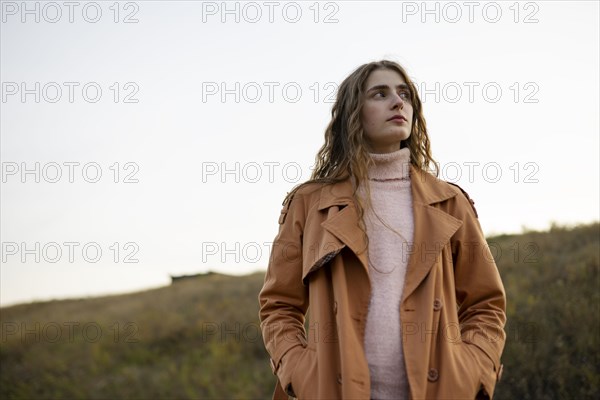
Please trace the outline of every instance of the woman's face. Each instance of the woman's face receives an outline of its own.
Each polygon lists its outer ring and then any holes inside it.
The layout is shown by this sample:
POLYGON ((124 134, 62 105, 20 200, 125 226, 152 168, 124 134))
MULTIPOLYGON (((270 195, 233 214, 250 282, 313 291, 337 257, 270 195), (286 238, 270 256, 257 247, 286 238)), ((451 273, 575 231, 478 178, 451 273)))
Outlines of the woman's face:
POLYGON ((398 72, 388 69, 380 69, 372 72, 366 82, 365 101, 361 113, 361 120, 370 152, 377 153, 386 153, 395 151, 400 149, 400 142, 407 139, 410 135, 412 126, 413 108, 410 99, 410 91, 403 78, 398 72))

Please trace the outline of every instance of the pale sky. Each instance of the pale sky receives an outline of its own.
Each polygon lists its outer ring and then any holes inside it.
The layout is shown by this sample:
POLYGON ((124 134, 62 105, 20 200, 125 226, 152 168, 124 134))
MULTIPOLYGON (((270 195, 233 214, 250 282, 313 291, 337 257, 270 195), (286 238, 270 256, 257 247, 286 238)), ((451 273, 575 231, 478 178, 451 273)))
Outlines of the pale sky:
POLYGON ((266 268, 283 198, 297 184, 309 178, 316 153, 322 143, 337 85, 360 64, 385 58, 400 62, 419 86, 434 156, 442 168, 441 178, 460 184, 474 200, 485 234, 520 233, 522 228, 547 229, 552 221, 562 224, 588 223, 599 219, 599 5, 597 1, 453 2, 336 1, 332 2, 227 2, 164 1, 108 2, 80 2, 71 9, 62 2, 8 2, 1 2, 0 57, 2 96, 0 114, 2 178, 1 217, 2 252, 0 306, 23 302, 127 292, 169 284, 169 276, 211 271, 240 275, 266 268))

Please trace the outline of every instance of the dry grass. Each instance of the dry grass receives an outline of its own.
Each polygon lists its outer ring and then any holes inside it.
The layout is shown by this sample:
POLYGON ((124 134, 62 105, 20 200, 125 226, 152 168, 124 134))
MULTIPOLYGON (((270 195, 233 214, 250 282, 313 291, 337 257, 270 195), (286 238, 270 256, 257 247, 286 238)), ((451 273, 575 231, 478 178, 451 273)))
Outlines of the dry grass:
MULTIPOLYGON (((257 296, 263 281, 263 272, 241 277, 216 275, 186 279, 164 288, 117 296, 19 305, 0 310, 2 337, 0 352, 0 399, 63 399, 78 398, 103 399, 270 399, 275 381, 270 370, 259 329, 257 296)), ((520 235, 502 235, 489 238, 507 292, 508 304, 507 342, 502 360, 505 366, 503 378, 496 390, 495 399, 600 398, 600 283, 599 278, 600 226, 596 223, 572 228, 554 227, 548 232, 526 232, 520 235)))

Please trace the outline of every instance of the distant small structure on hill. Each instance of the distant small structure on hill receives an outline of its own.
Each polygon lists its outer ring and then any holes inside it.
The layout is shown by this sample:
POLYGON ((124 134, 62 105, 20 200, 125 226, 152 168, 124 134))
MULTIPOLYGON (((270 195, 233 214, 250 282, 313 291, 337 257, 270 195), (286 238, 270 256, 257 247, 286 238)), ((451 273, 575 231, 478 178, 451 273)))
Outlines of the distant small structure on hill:
POLYGON ((209 272, 189 275, 180 275, 178 276, 170 275, 171 280, 171 284, 184 280, 192 278, 206 277, 207 276, 215 275, 217 273, 215 273, 211 271, 207 271, 209 272))

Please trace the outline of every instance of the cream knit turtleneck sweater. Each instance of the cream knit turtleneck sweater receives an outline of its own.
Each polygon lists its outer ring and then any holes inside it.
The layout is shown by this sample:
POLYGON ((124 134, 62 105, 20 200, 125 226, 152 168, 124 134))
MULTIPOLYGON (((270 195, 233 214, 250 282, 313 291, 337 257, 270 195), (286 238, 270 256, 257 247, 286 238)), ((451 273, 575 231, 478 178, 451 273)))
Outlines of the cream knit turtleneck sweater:
MULTIPOLYGON (((408 245, 412 244, 414 228, 411 187, 409 172, 410 152, 407 147, 390 153, 370 153, 376 164, 368 170, 372 204, 372 209, 365 209, 365 221, 369 242, 368 250, 371 287, 371 296, 365 331, 365 349, 371 377, 371 399, 403 399, 409 397, 409 389, 402 348, 402 329, 400 317, 400 308, 408 259, 408 245), (392 228, 401 234, 399 235, 382 224, 373 213, 373 210, 392 228)), ((364 184, 359 189, 360 197, 365 198, 364 184)))

